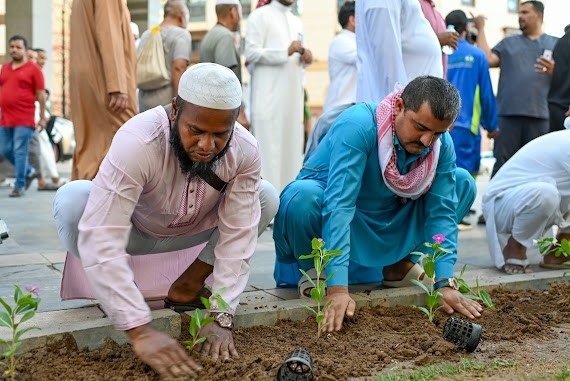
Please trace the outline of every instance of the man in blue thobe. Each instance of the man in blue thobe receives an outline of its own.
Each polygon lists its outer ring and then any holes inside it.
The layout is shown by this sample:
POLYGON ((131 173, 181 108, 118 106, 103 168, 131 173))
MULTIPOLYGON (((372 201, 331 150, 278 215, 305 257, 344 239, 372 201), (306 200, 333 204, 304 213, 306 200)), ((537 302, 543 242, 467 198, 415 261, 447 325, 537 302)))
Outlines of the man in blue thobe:
POLYGON ((311 253, 311 238, 322 237, 328 250, 342 250, 342 254, 332 258, 326 271, 330 278, 327 282, 327 298, 331 303, 325 314, 328 332, 340 330, 344 316, 353 316, 354 302, 348 293, 348 284, 402 280, 419 259, 410 252, 425 249, 423 242, 432 242, 435 234, 443 234, 446 238, 442 246, 451 251, 436 262, 435 281, 441 281, 442 304, 446 313, 457 311, 471 318, 478 317, 481 307, 477 302, 467 299, 445 282, 453 276, 457 252, 457 225, 470 209, 476 194, 475 182, 468 172, 456 167, 453 143, 447 131, 457 117, 461 102, 456 88, 446 80, 429 76, 415 78, 402 90, 392 93, 378 105, 361 103, 350 107, 340 115, 314 152, 306 161, 297 178, 284 189, 280 197, 280 206, 274 222, 274 236, 277 258, 274 275, 278 286, 295 286, 300 279, 299 267, 308 272, 313 266, 313 260, 298 260, 299 256, 311 253))

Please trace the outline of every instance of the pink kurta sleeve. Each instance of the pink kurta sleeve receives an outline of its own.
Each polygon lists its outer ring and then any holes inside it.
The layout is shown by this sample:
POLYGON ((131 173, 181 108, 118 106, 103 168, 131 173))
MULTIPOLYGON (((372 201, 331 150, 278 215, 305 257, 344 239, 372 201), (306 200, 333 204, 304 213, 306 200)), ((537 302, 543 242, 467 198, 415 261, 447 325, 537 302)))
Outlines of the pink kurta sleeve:
POLYGON ((134 275, 129 263, 129 255, 125 252, 132 227, 131 217, 149 173, 153 173, 151 166, 161 161, 145 143, 141 138, 132 133, 127 133, 123 128, 117 132, 108 154, 104 160, 95 179, 85 210, 79 224, 78 250, 85 272, 94 293, 117 330, 126 330, 151 322, 150 310, 134 281, 134 275))

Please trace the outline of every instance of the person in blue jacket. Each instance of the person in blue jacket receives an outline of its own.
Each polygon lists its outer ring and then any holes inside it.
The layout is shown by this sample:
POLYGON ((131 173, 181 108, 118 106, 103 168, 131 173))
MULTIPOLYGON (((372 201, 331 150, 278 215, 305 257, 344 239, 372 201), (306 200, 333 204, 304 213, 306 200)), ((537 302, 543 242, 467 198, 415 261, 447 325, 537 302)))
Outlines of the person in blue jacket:
POLYGON ((460 35, 457 49, 448 58, 448 66, 447 79, 458 88, 462 101, 461 110, 450 132, 455 148, 457 166, 465 169, 474 176, 478 175, 481 159, 481 140, 480 125, 486 130, 488 138, 493 139, 498 131, 498 125, 497 108, 492 86, 487 58, 483 50, 471 44, 466 40, 468 20, 466 14, 460 10, 454 10, 447 15, 445 19, 447 26, 452 25, 460 35))
POLYGON ((391 287, 411 286, 411 278, 423 281, 425 274, 412 252, 425 250, 424 242, 432 242, 438 233, 445 236, 442 246, 451 251, 437 261, 435 271, 436 286, 443 295, 442 306, 448 314, 456 311, 470 318, 478 317, 482 307, 476 302, 465 298, 457 289, 453 276, 457 253, 457 225, 470 209, 476 194, 475 182, 468 172, 456 167, 454 147, 448 130, 459 114, 461 100, 457 89, 447 80, 430 76, 422 76, 411 81, 404 89, 393 92, 378 104, 358 103, 342 112, 304 165, 297 177, 281 192, 279 209, 274 222, 274 238, 276 250, 275 280, 278 286, 299 286, 301 295, 310 289, 301 277, 299 267, 314 276, 313 260, 300 260, 299 256, 310 253, 312 238, 322 238, 328 250, 342 250, 342 255, 333 257, 327 269, 327 300, 330 304, 325 313, 326 332, 340 331, 345 316, 353 316, 355 304, 348 292, 348 284, 378 282, 391 287))

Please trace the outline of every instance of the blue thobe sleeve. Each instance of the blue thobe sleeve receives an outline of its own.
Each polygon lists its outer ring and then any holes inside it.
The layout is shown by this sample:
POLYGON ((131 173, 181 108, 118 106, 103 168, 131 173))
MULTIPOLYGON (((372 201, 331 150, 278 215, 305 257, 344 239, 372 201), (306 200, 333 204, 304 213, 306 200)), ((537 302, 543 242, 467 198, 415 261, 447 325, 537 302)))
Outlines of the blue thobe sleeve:
POLYGON ((458 204, 458 200, 456 194, 456 180, 455 176, 456 164, 456 158, 453 144, 449 134, 445 133, 440 137, 442 144, 437 168, 435 178, 430 189, 425 195, 426 220, 425 222, 426 242, 433 242, 433 236, 437 234, 442 234, 447 238, 441 246, 451 251, 450 253, 440 257, 436 263, 435 275, 436 279, 453 277, 454 271, 454 267, 457 257, 457 239, 458 233, 456 212, 458 204))
POLYGON ((350 226, 355 213, 356 202, 360 189, 366 163, 375 145, 376 131, 372 116, 368 110, 363 111, 364 105, 356 105, 342 114, 337 120, 329 132, 330 138, 326 140, 331 153, 328 180, 324 195, 322 215, 323 220, 323 236, 327 249, 342 250, 342 255, 332 258, 325 272, 332 277, 326 282, 330 286, 348 286, 348 268, 350 253, 350 226))

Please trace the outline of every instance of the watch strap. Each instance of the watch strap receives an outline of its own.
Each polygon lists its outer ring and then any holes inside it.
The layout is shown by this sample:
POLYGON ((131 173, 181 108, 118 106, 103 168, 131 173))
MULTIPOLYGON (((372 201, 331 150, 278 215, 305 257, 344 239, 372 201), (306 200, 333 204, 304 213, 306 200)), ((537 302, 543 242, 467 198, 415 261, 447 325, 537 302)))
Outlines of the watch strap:
POLYGON ((438 290, 444 287, 449 287, 456 290, 458 289, 457 285, 457 281, 453 278, 448 278, 441 280, 434 283, 434 290, 438 290))

